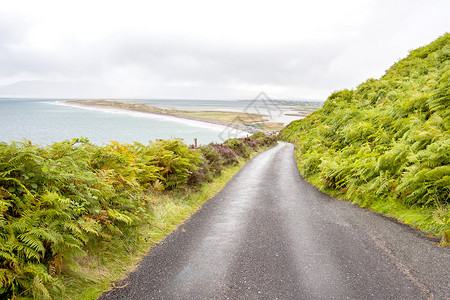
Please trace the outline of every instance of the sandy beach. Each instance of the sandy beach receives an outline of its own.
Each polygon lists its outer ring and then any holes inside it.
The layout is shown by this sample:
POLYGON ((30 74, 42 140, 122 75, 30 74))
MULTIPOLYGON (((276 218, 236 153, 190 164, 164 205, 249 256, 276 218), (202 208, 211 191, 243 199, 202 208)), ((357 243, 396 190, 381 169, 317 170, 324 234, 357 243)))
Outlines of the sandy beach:
POLYGON ((144 107, 140 104, 125 103, 111 100, 69 100, 67 101, 62 101, 61 103, 80 107, 104 109, 118 110, 136 112, 156 115, 181 119, 217 125, 230 129, 230 131, 241 131, 253 134, 257 132, 263 132, 270 135, 272 133, 258 128, 222 120, 185 115, 180 113, 168 111, 164 109, 156 108, 146 105, 144 107))

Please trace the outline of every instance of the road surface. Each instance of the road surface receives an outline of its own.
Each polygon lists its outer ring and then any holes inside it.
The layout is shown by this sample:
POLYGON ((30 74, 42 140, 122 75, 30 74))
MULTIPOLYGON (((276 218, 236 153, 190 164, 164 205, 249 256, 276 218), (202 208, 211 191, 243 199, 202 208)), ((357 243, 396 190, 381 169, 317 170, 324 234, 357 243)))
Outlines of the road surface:
POLYGON ((293 152, 293 145, 280 142, 277 146, 258 155, 236 174, 221 192, 211 199, 195 214, 147 255, 134 273, 115 285, 125 287, 111 290, 99 298, 104 300, 121 299, 450 299, 450 249, 433 245, 436 241, 422 233, 388 218, 326 195, 304 181, 299 175, 293 152))

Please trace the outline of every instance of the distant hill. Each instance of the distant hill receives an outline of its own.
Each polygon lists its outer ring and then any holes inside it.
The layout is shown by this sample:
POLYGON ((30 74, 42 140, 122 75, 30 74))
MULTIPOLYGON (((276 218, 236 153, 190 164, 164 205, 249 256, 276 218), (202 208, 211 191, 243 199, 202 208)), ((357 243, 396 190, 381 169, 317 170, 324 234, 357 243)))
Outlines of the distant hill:
POLYGON ((39 80, 32 81, 21 81, 8 85, 0 86, 0 97, 20 97, 41 98, 39 97, 58 98, 85 97, 110 97, 118 93, 118 89, 115 87, 99 83, 87 82, 63 82, 39 80))
POLYGON ((292 122, 279 134, 282 139, 296 144, 298 163, 301 174, 322 188, 354 201, 363 206, 375 208, 379 207, 379 211, 387 213, 395 212, 399 206, 426 209, 431 212, 427 220, 417 221, 428 223, 427 228, 437 232, 450 229, 450 34, 446 33, 428 45, 411 51, 409 56, 397 62, 378 80, 370 79, 360 85, 354 90, 344 90, 331 94, 322 108, 304 119, 292 122))

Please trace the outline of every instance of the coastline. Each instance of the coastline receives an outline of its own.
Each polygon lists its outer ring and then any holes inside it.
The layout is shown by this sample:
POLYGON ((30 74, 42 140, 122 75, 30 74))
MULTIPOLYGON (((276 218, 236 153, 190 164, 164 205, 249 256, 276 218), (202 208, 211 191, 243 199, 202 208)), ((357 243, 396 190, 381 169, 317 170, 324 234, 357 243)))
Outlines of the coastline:
POLYGON ((228 128, 232 131, 239 131, 246 132, 252 134, 259 132, 264 132, 265 134, 269 134, 273 133, 261 129, 241 124, 239 124, 227 121, 201 117, 184 115, 179 113, 173 112, 163 109, 156 108, 146 105, 149 110, 141 108, 143 107, 138 105, 134 107, 131 105, 127 105, 126 107, 114 105, 122 102, 112 101, 110 105, 107 104, 103 101, 101 105, 99 104, 95 104, 95 100, 90 101, 86 100, 68 100, 64 101, 59 101, 60 104, 88 108, 106 109, 111 110, 126 111, 135 112, 180 119, 210 124, 218 125, 224 127, 224 129, 228 128))

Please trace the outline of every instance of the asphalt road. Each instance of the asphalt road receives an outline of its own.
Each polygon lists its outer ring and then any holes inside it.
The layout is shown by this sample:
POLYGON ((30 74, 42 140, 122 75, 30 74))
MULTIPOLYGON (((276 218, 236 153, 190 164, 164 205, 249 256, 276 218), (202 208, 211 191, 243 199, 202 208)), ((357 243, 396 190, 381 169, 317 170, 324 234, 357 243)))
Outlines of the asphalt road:
POLYGON ((307 183, 299 176, 291 144, 279 143, 279 145, 258 155, 236 174, 221 192, 211 199, 195 214, 147 255, 136 271, 115 286, 127 285, 103 294, 99 299, 450 299, 450 249, 433 245, 436 241, 422 233, 388 218, 326 195, 307 183))

